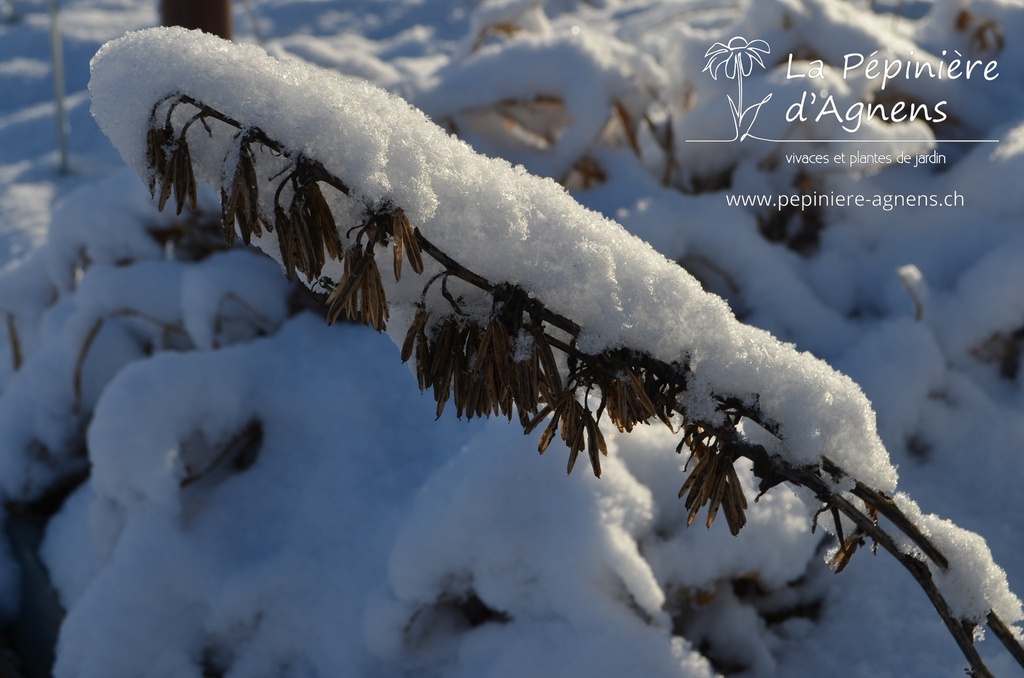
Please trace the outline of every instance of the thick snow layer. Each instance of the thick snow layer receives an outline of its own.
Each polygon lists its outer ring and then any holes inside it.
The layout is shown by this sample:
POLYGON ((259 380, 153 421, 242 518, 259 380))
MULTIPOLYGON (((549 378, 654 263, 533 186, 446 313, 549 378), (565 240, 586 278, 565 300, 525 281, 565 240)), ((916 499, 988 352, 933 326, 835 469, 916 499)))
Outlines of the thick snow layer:
MULTIPOLYGON (((127 35, 104 46, 92 61, 93 114, 129 164, 146 177, 145 144, 150 109, 171 94, 184 93, 263 131, 287 147, 301 150, 333 170, 370 205, 393 200, 434 244, 466 266, 491 280, 516 283, 583 327, 579 348, 595 353, 611 347, 632 346, 668 361, 688 361, 697 376, 696 402, 713 394, 755 398, 768 421, 777 422, 785 456, 794 464, 816 464, 825 455, 865 483, 886 490, 894 489, 897 476, 875 431, 873 411, 857 385, 813 357, 800 354, 764 332, 736 322, 722 299, 705 293, 691 276, 615 223, 580 206, 553 181, 533 177, 505 162, 477 155, 399 99, 365 84, 295 63, 279 62, 253 46, 236 46, 204 34, 176 29, 156 29, 127 35)), ((415 287, 403 298, 388 295, 393 304, 410 306, 420 298, 415 287)), ((205 176, 219 176, 219 166, 201 168, 205 176)))

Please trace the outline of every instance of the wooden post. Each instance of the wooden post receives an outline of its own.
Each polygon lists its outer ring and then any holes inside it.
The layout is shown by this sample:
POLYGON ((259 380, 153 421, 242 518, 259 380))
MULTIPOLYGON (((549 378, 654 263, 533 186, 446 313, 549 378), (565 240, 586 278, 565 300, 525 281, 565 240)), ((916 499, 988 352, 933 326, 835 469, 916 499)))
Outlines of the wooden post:
POLYGON ((180 26, 192 29, 198 29, 228 39, 232 39, 232 25, 231 4, 230 0, 160 0, 161 23, 165 26, 180 26))

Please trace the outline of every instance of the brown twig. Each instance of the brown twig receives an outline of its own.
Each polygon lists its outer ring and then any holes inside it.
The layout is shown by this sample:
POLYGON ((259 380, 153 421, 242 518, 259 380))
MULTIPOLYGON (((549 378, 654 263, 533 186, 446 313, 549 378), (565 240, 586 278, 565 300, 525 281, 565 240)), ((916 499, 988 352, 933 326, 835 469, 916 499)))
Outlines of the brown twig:
MULTIPOLYGON (((825 480, 812 467, 796 468, 778 461, 776 469, 794 484, 808 488, 825 504, 834 507, 853 521, 858 528, 888 552, 910 573, 925 593, 970 665, 970 674, 978 678, 993 676, 973 644, 973 639, 962 620, 958 619, 935 584, 930 570, 925 562, 903 551, 888 532, 882 529, 876 521, 858 509, 842 495, 834 492, 825 480)), ((876 505, 870 502, 875 496, 869 495, 866 504, 882 513, 881 506, 891 503, 891 498, 876 505)), ((949 563, 930 542, 927 549, 939 556, 941 562, 949 563)), ((918 540, 928 543, 922 534, 918 540)), ((920 534, 915 525, 912 529, 920 534)))
POLYGON ((218 301, 218 311, 214 323, 214 332, 218 338, 223 331, 224 317, 224 309, 227 302, 231 301, 237 304, 253 318, 258 326, 260 332, 270 332, 273 328, 273 324, 268 318, 249 303, 233 292, 228 292, 218 301))
POLYGON ((176 324, 163 321, 158 318, 134 309, 124 309, 108 313, 98 318, 87 333, 78 355, 73 376, 73 387, 74 399, 73 412, 77 414, 80 410, 82 397, 82 385, 84 365, 93 344, 107 318, 116 317, 134 317, 162 328, 165 333, 174 332, 184 332, 183 328, 176 324))
POLYGON ((16 371, 20 369, 23 363, 23 358, 19 336, 16 325, 16 319, 13 313, 9 312, 5 312, 5 320, 8 333, 11 350, 12 364, 14 370, 16 371))
POLYGON ((82 397, 82 375, 86 358, 96 338, 104 323, 105 318, 99 317, 95 322, 86 335, 77 358, 73 378, 73 389, 74 399, 73 412, 77 414, 80 410, 82 397))
POLYGON ((1009 628, 994 612, 990 612, 987 616, 987 624, 994 634, 1021 667, 1024 668, 1024 649, 1017 637, 1009 628))

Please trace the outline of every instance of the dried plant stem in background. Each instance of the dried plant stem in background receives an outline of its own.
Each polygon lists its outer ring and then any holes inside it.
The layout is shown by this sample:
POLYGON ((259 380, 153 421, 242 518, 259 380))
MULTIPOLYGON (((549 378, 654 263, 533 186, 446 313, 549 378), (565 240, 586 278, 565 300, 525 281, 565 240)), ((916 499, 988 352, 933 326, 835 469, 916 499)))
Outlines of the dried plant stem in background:
POLYGON ((20 339, 17 329, 15 315, 9 312, 5 312, 5 319, 11 351, 12 366, 15 371, 19 370, 23 363, 23 358, 20 339))
POLYGON ((108 313, 96 319, 94 323, 86 334, 78 354, 73 375, 74 412, 76 413, 80 410, 83 392, 83 373, 85 364, 93 344, 108 318, 126 317, 135 318, 157 326, 163 329, 165 336, 172 333, 185 333, 184 328, 179 324, 167 322, 155 317, 134 309, 126 309, 108 313))

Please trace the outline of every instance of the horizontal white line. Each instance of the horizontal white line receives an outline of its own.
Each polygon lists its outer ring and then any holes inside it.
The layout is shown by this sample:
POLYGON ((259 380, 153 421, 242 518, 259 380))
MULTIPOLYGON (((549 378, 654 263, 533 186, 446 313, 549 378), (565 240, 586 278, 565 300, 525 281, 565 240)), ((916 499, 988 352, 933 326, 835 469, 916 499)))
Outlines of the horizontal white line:
MULTIPOLYGON (((1000 143, 999 139, 937 139, 933 140, 925 139, 916 140, 898 139, 799 139, 779 140, 765 139, 757 137, 748 137, 751 139, 773 143, 889 143, 900 144, 923 143, 1000 143)), ((735 143, 736 140, 685 139, 685 143, 735 143)))

